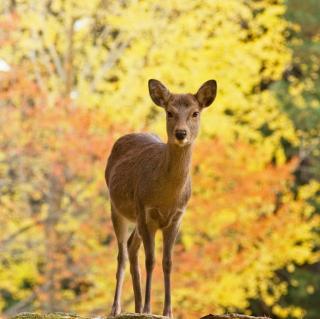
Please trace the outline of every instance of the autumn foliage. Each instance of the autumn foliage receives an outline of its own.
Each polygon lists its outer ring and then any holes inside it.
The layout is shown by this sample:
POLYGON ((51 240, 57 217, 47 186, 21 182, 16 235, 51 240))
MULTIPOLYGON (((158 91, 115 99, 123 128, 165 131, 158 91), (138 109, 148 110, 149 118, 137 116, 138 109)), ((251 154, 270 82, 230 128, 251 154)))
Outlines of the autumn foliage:
MULTIPOLYGON (((207 79, 216 78, 219 88, 216 104, 203 112, 201 133, 196 143, 193 160, 193 193, 175 249, 175 267, 173 273, 173 305, 177 318, 196 318, 208 313, 230 311, 271 315, 275 318, 300 318, 307 313, 303 307, 282 301, 294 284, 290 277, 298 267, 319 263, 319 213, 319 183, 314 172, 301 184, 296 177, 306 158, 304 153, 319 135, 319 129, 300 130, 271 86, 280 84, 292 63, 293 54, 287 43, 294 26, 285 19, 286 5, 283 1, 254 0, 206 1, 75 1, 71 0, 33 1, 29 0, 17 1, 3 0, 0 5, 0 310, 6 317, 25 310, 46 311, 73 311, 81 313, 102 315, 109 311, 115 282, 116 246, 110 220, 109 201, 104 179, 104 169, 108 153, 114 141, 123 134, 135 131, 155 132, 165 139, 164 114, 151 101, 147 93, 147 79, 159 78, 176 92, 188 91, 193 92, 207 79)), ((163 288, 161 266, 158 258, 153 295, 154 312, 161 310, 163 288)), ((133 311, 133 293, 128 275, 123 303, 125 309, 133 311)), ((160 239, 156 250, 161 251, 160 239)), ((297 90, 296 81, 291 86, 297 90)))

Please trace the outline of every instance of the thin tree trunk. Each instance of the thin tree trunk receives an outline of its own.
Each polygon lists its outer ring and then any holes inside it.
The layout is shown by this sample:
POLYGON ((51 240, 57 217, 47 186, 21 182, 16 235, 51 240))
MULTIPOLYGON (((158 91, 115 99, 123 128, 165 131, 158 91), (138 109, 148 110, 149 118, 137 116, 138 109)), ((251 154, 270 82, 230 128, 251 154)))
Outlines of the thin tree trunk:
POLYGON ((58 249, 58 242, 59 236, 58 232, 57 227, 59 220, 59 214, 61 206, 61 199, 62 195, 61 188, 59 181, 53 176, 50 181, 48 217, 44 225, 45 246, 46 260, 46 265, 45 280, 46 284, 44 292, 45 294, 45 301, 43 306, 46 312, 51 312, 59 310, 59 302, 58 293, 60 286, 58 275, 59 268, 57 259, 58 249))

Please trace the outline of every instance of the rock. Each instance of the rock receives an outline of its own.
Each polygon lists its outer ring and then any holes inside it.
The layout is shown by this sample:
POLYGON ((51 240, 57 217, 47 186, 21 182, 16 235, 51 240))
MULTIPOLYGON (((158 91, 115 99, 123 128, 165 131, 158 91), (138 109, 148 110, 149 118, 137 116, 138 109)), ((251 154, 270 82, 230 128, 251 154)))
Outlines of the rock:
MULTIPOLYGON (((128 313, 119 315, 115 317, 104 317, 100 316, 94 317, 86 317, 71 313, 66 313, 58 312, 56 313, 45 314, 29 313, 22 313, 15 316, 11 319, 115 319, 113 318, 120 319, 168 319, 168 317, 157 315, 138 314, 132 313, 128 313)), ((267 317, 257 317, 237 314, 233 314, 217 315, 209 314, 199 319, 271 319, 267 317)))
POLYGON ((29 313, 22 313, 15 316, 11 319, 112 319, 110 318, 115 319, 115 318, 120 319, 167 319, 169 318, 164 316, 158 315, 152 315, 142 314, 128 313, 122 314, 115 317, 104 316, 88 317, 80 316, 76 314, 70 313, 66 313, 58 312, 56 313, 45 314, 29 313))
POLYGON ((263 317, 257 317, 245 315, 237 314, 232 314, 218 315, 210 314, 200 318, 201 319, 272 319, 270 318, 265 316, 263 317))

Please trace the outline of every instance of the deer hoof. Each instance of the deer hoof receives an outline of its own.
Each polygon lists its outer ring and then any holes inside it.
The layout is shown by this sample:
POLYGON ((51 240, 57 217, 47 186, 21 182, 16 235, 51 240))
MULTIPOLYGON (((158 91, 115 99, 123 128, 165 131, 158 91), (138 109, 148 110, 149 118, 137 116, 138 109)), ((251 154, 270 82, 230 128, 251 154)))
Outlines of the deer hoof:
POLYGON ((169 311, 164 311, 163 314, 163 316, 169 317, 169 318, 173 319, 173 314, 171 310, 167 310, 169 311))
POLYGON ((121 309, 120 305, 113 305, 110 313, 110 316, 116 316, 120 314, 121 313, 121 309))
POLYGON ((146 305, 143 310, 143 313, 147 314, 151 314, 151 311, 150 307, 146 307, 146 305))

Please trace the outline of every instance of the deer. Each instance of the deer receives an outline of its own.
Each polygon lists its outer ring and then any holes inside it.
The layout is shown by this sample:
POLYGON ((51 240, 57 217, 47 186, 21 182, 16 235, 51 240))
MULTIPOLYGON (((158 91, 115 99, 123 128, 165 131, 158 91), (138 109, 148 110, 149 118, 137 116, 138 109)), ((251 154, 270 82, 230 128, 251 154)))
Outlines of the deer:
POLYGON ((162 265, 164 277, 164 297, 163 316, 173 318, 171 299, 171 277, 173 248, 186 207, 191 195, 191 161, 193 145, 198 133, 200 122, 200 116, 203 109, 211 105, 215 99, 217 90, 217 85, 215 80, 206 81, 199 89, 196 94, 173 94, 159 80, 151 79, 148 82, 149 93, 153 102, 165 110, 166 118, 167 143, 163 143, 158 136, 150 133, 133 133, 122 136, 114 144, 108 159, 105 174, 106 183, 108 187, 111 206, 111 218, 118 245, 118 250, 115 293, 110 315, 115 316, 121 313, 121 297, 126 263, 129 258, 136 313, 151 313, 151 295, 152 275, 155 264, 155 235, 158 229, 162 231, 163 239, 163 252, 162 265), (138 254, 142 242, 144 247, 146 275, 144 306, 142 302, 141 281, 138 254), (133 229, 129 236, 129 227, 133 223, 133 229))

